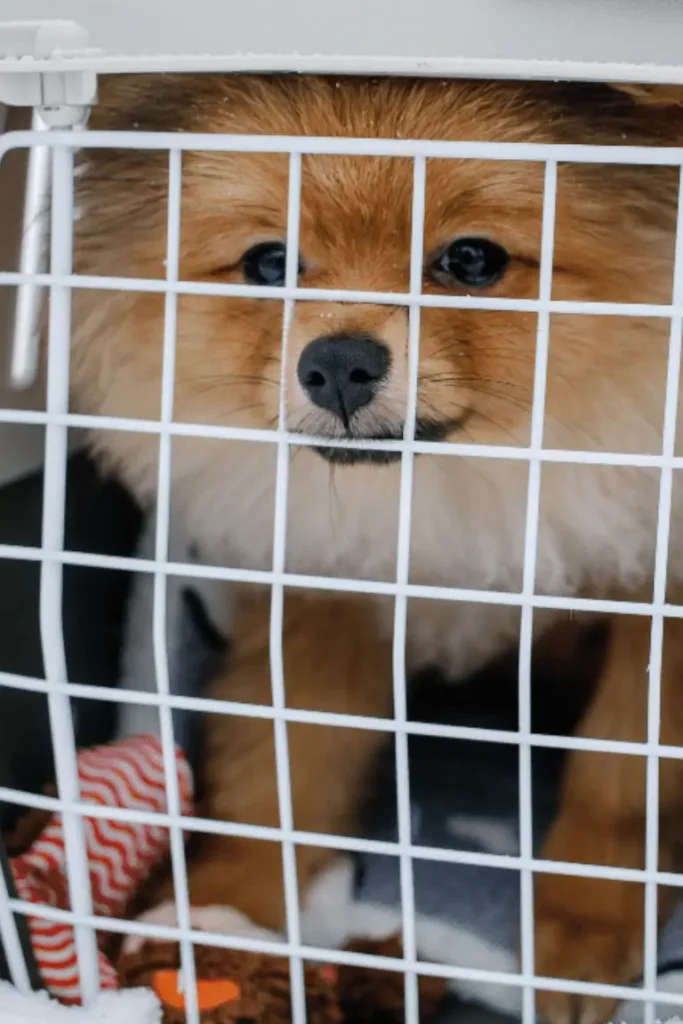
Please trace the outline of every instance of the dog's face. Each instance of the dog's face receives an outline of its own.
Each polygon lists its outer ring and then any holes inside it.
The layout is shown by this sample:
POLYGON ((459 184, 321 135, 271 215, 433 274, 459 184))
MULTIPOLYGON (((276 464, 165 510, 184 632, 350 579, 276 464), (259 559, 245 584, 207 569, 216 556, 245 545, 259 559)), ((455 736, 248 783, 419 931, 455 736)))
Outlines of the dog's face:
MULTIPOLYGON (((301 301, 293 309, 284 364, 287 422, 291 429, 325 437, 402 438, 407 396, 409 312, 406 304, 362 304, 357 302, 301 301)), ((542 176, 539 169, 441 160, 429 167, 422 287, 428 295, 499 295, 532 298, 537 291, 542 176)), ((379 292, 404 296, 409 292, 413 169, 410 160, 328 157, 304 158, 298 283, 305 288, 379 292)), ((426 308, 421 314, 417 437, 438 440, 456 435, 477 419, 498 420, 502 430, 514 431, 530 395, 535 337, 534 316, 426 308)), ((188 172, 182 278, 278 287, 284 284, 287 225, 287 158, 227 156, 196 164, 197 177, 188 172)), ((280 375, 282 371, 283 303, 275 299, 202 299, 186 297, 180 303, 180 347, 194 352, 201 337, 202 359, 179 365, 177 415, 194 418, 209 414, 210 421, 273 427, 278 421, 280 375)), ((321 457, 348 465, 358 461, 387 462, 388 452, 320 447, 321 457)))
MULTIPOLYGON (((283 302, 276 298, 180 296, 178 301, 174 418, 183 421, 273 428, 278 422, 281 372, 286 381, 286 416, 289 429, 328 438, 401 438, 407 403, 409 313, 407 304, 312 301, 296 302, 282 362, 283 302)), ((463 83, 322 82, 315 80, 221 80, 163 82, 156 93, 134 79, 113 83, 95 114, 94 127, 160 127, 262 134, 357 135, 406 138, 571 141, 641 141, 642 107, 629 97, 605 89, 596 105, 605 123, 594 124, 561 89, 463 83)), ((538 298, 544 173, 540 163, 444 160, 428 161, 421 288, 428 296, 538 298)), ((676 173, 670 170, 566 166, 559 173, 553 299, 669 302, 671 294, 676 173)), ((416 432, 419 438, 522 444, 528 442, 537 330, 536 313, 426 307, 421 313, 416 432)), ((312 156, 303 158, 298 280, 301 287, 406 293, 410 290, 413 164, 409 159, 312 156)), ((180 278, 194 282, 226 282, 278 289, 285 281, 289 162, 285 155, 188 153, 183 164, 180 278)), ((158 418, 164 305, 161 296, 79 292, 76 297, 73 378, 79 402, 90 411, 158 418)), ((78 188, 82 213, 75 269, 91 273, 163 274, 166 218, 166 164, 162 156, 122 152, 89 154, 78 188)), ((589 445, 616 377, 631 391, 641 386, 643 361, 663 372, 666 324, 615 317, 555 316, 552 323, 546 414, 578 446, 589 445)), ((343 464, 392 461, 389 454, 320 446, 314 457, 343 464)))

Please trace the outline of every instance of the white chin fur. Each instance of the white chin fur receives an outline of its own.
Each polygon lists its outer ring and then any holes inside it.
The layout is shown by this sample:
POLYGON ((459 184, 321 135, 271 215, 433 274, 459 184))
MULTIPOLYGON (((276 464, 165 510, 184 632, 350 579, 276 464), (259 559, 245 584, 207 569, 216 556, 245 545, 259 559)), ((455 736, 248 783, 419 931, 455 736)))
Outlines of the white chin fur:
MULTIPOLYGON (((411 583, 519 593, 522 583, 528 476, 524 462, 499 459, 419 456, 415 459, 411 541, 411 583)), ((657 513, 657 474, 641 469, 544 464, 535 591, 568 596, 590 586, 592 592, 617 585, 627 591, 635 588, 651 574, 657 513)), ((387 581, 396 580, 396 568, 400 466, 332 466, 313 451, 297 449, 290 462, 286 570, 296 573, 387 581)), ((174 494, 190 535, 200 540, 203 561, 266 571, 272 567, 272 553, 275 459, 270 444, 222 445, 220 465, 213 458, 180 466, 174 494)), ((421 600, 409 604, 409 653, 413 664, 436 661, 455 675, 470 671, 518 637, 519 610, 512 606, 421 600)), ((671 530, 670 566, 676 575, 683 575, 683 529, 671 530)), ((385 627, 391 630, 392 610, 388 608, 385 627)))

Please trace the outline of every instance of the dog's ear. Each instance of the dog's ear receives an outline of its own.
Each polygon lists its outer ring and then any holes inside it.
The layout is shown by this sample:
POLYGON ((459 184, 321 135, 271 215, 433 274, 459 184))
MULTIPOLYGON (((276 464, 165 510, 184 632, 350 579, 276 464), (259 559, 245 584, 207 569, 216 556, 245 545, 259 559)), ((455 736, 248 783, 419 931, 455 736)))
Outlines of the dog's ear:
POLYGON ((635 103, 643 106, 663 108, 683 107, 683 85, 665 85, 630 83, 621 83, 610 86, 624 94, 635 103))

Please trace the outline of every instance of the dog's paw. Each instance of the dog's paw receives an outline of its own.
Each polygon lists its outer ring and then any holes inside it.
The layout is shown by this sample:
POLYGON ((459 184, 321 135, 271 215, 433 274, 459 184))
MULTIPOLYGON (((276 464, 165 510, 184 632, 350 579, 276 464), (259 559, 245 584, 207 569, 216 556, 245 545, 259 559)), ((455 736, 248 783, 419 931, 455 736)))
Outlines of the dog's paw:
MULTIPOLYGON (((136 921, 140 923, 173 927, 177 927, 177 916, 175 902, 171 900, 167 900, 137 917, 136 921)), ((137 955, 146 942, 156 940, 146 935, 137 934, 127 936, 123 942, 122 951, 123 955, 137 955)))
MULTIPOLYGON (((251 921, 246 915, 234 908, 228 906, 211 905, 190 908, 190 924, 193 930, 199 930, 217 934, 226 934, 254 938, 269 942, 282 941, 282 936, 275 932, 262 928, 251 921)), ((136 918, 141 923, 171 927, 177 927, 178 922, 175 902, 168 900, 136 918)), ((123 953, 127 955, 137 954, 145 943, 155 939, 142 935, 131 935, 126 938, 123 945, 123 953)))
MULTIPOLYGON (((622 921, 616 920, 612 923, 596 922, 582 916, 556 913, 545 915, 537 913, 535 973, 540 976, 605 984, 623 985, 631 983, 640 972, 642 964, 642 941, 622 921)), ((537 1014, 548 1024, 602 1024, 610 1020, 619 1000, 610 998, 574 993, 538 991, 536 998, 537 1014)))
POLYGON ((216 905, 210 905, 190 909, 191 926, 195 929, 217 934, 226 934, 253 938, 268 942, 282 942, 282 936, 275 932, 261 927, 252 922, 247 916, 233 907, 216 905))

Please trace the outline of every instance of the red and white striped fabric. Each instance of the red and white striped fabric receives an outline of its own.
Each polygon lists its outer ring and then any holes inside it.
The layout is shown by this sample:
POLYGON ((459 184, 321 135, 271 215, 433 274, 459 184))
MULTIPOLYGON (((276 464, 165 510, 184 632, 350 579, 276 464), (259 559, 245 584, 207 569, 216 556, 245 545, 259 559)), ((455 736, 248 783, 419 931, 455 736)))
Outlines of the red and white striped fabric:
MULTIPOLYGON (((115 918, 121 915, 133 894, 168 850, 168 830, 157 825, 108 821, 101 818, 84 818, 84 826, 94 913, 115 918)), ((156 736, 142 736, 119 743, 83 751, 77 759, 82 802, 98 805, 164 813, 167 807, 162 748, 156 736)), ((61 817, 55 816, 29 850, 11 862, 19 899, 62 909, 70 909, 61 817)), ((79 1003, 80 988, 73 930, 71 926, 31 916, 28 922, 37 962, 46 987, 64 1003, 79 1003)), ((176 762, 182 813, 190 813, 192 805, 192 782, 189 767, 182 751, 177 749, 176 762)), ((101 950, 99 956, 100 982, 103 989, 118 989, 117 972, 101 950)))

